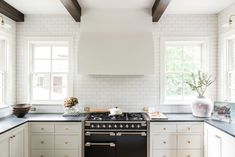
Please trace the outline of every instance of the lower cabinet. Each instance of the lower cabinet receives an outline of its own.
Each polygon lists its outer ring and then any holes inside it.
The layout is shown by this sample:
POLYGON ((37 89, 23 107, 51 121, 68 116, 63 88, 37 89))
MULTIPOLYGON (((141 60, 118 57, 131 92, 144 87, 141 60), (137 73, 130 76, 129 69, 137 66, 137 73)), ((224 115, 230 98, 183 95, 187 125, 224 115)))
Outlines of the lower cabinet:
POLYGON ((30 123, 30 142, 31 148, 30 147, 31 156, 29 157, 82 157, 82 126, 81 122, 63 122, 65 123, 57 122, 32 122, 34 123, 30 123))
POLYGON ((235 151, 234 147, 235 145, 235 138, 223 132, 208 124, 205 124, 205 130, 204 128, 205 136, 205 157, 234 157, 235 151))
POLYGON ((28 129, 27 124, 25 124, 12 130, 1 135, 0 136, 0 151, 1 157, 28 157, 28 129))
POLYGON ((150 157, 203 157, 203 122, 189 122, 191 123, 185 122, 151 122, 150 125, 150 157))

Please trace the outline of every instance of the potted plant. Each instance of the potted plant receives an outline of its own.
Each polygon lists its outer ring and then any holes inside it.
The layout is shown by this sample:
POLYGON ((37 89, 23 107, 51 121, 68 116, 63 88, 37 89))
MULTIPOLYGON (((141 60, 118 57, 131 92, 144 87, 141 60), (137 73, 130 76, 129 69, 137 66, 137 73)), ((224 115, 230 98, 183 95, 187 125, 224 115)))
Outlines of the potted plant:
POLYGON ((204 96, 205 93, 207 89, 215 80, 216 79, 212 79, 212 76, 200 71, 199 70, 197 74, 192 73, 191 76, 192 80, 186 82, 190 87, 192 90, 193 91, 197 92, 198 96, 192 101, 192 112, 194 116, 199 117, 210 117, 213 109, 213 102, 208 98, 204 96))
POLYGON ((76 106, 78 103, 78 98, 76 97, 69 97, 65 99, 64 98, 64 103, 65 111, 64 115, 68 115, 77 114, 78 112, 77 108, 76 110, 76 106))

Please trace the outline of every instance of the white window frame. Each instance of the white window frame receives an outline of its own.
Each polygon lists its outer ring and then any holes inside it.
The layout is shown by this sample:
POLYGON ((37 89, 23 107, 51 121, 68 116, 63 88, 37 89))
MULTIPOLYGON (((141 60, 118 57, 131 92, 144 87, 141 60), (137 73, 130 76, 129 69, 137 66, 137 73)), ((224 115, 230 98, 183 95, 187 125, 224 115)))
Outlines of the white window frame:
POLYGON ((4 50, 5 48, 4 54, 5 52, 4 57, 4 70, 1 72, 0 73, 1 73, 0 78, 2 75, 2 79, 3 81, 1 86, 2 94, 3 95, 1 95, 3 99, 3 104, 0 105, 0 108, 8 106, 6 104, 7 102, 6 101, 7 93, 6 95, 7 83, 6 79, 7 75, 7 65, 8 61, 7 60, 8 56, 7 58, 8 54, 7 56, 8 52, 7 54, 8 50, 8 40, 4 35, 0 34, 0 39, 3 40, 4 40, 4 50))
POLYGON ((186 42, 191 43, 199 43, 203 45, 202 49, 203 48, 201 56, 201 70, 202 68, 204 72, 208 72, 208 67, 209 63, 208 56, 208 38, 206 37, 161 37, 160 40, 160 105, 186 105, 186 106, 190 105, 191 102, 183 101, 166 101, 165 98, 165 48, 166 42, 177 42, 182 43, 186 42))
POLYGON ((229 42, 230 40, 234 40, 235 42, 235 35, 231 35, 233 36, 226 37, 225 40, 225 49, 226 49, 225 53, 223 70, 225 74, 225 78, 224 80, 226 85, 225 86, 224 93, 226 93, 225 98, 226 101, 231 101, 230 94, 231 91, 229 83, 230 83, 229 80, 229 76, 231 73, 235 73, 235 70, 231 71, 229 69, 229 60, 230 56, 229 51, 230 47, 229 49, 229 42))
POLYGON ((73 38, 71 37, 26 37, 25 42, 26 40, 25 46, 27 49, 25 56, 25 60, 26 60, 24 67, 25 66, 26 75, 25 76, 25 80, 27 80, 27 82, 24 82, 25 86, 25 91, 29 91, 27 93, 27 102, 32 103, 30 104, 45 105, 59 105, 63 103, 63 100, 32 100, 32 81, 33 55, 33 45, 36 44, 47 44, 67 43, 69 51, 68 62, 69 62, 68 69, 69 69, 68 74, 67 96, 72 96, 73 94, 73 84, 74 62, 73 45, 73 38))

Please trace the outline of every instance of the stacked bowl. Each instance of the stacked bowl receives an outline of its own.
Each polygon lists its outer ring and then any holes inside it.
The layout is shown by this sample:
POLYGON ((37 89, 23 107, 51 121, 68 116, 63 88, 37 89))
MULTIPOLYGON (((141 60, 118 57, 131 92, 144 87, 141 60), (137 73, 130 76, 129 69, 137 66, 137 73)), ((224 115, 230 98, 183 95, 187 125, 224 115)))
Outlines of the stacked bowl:
POLYGON ((13 109, 13 114, 19 118, 21 118, 25 116, 29 111, 31 107, 31 105, 29 104, 17 104, 12 107, 13 109))

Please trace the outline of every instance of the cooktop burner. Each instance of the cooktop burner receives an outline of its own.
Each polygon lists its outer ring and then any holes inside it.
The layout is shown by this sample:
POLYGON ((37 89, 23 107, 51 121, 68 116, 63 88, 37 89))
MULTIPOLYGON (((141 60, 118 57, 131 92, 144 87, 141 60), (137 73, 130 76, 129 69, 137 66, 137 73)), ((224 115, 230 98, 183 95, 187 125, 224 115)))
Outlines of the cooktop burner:
POLYGON ((107 112, 108 113, 92 113, 88 116, 87 120, 90 121, 141 121, 145 120, 145 119, 142 113, 124 113, 120 115, 111 115, 107 112))

